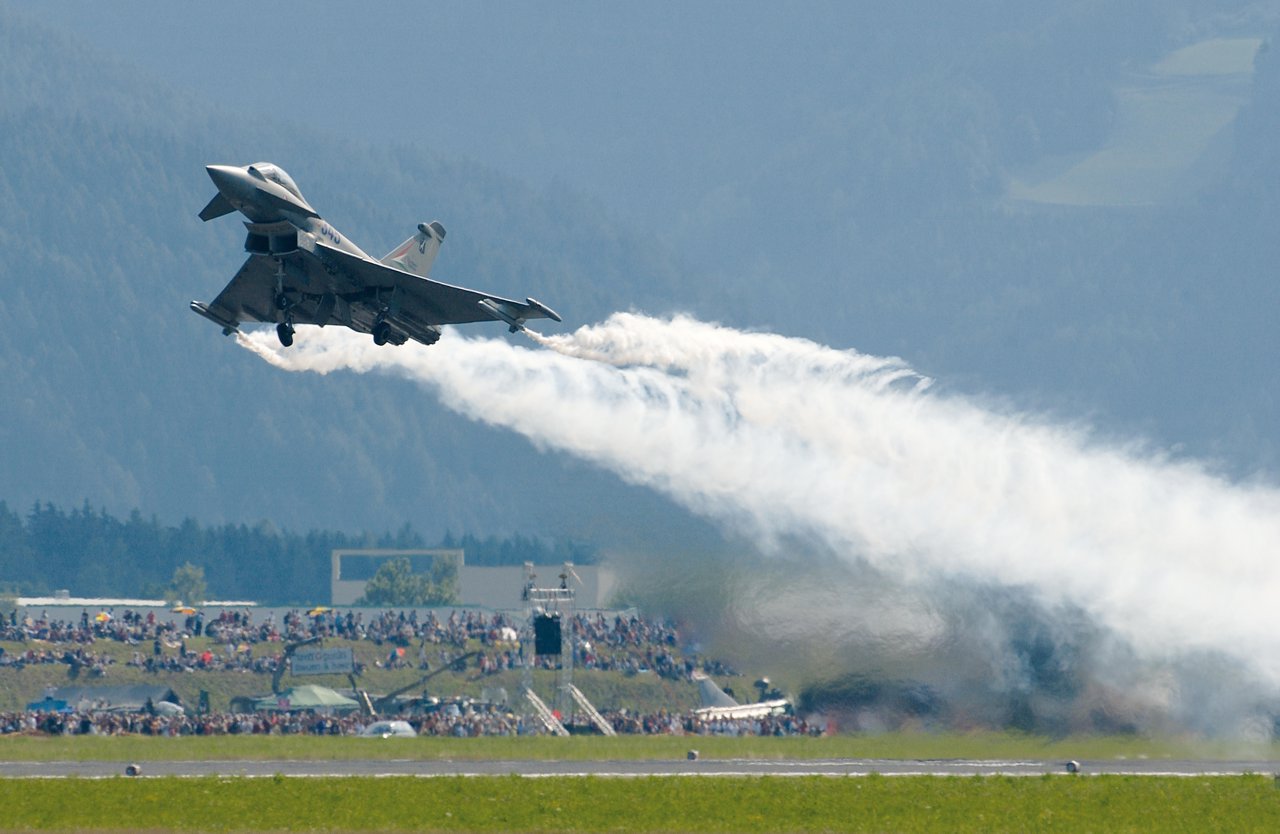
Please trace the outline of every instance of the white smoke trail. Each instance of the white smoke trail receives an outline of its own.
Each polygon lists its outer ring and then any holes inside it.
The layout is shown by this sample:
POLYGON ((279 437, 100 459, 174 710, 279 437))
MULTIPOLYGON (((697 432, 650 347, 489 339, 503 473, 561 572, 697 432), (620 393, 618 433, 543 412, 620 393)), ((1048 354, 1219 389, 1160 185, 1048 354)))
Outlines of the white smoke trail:
POLYGON ((449 331, 436 347, 377 348, 365 335, 301 328, 294 349, 278 350, 268 332, 240 337, 242 343, 281 369, 327 373, 338 370, 398 373, 434 388, 444 403, 470 417, 521 432, 541 447, 563 450, 603 465, 627 480, 661 490, 692 509, 770 542, 797 535, 817 536, 834 550, 903 579, 952 575, 1033 587, 1046 601, 1076 604, 1150 654, 1212 649, 1243 659, 1280 685, 1280 492, 1271 487, 1233 485, 1199 467, 1092 441, 1083 431, 986 408, 966 398, 934 394, 905 364, 770 334, 747 333, 683 318, 668 320, 621 314, 566 336, 534 337, 550 350, 533 350, 494 340, 463 338, 449 331))

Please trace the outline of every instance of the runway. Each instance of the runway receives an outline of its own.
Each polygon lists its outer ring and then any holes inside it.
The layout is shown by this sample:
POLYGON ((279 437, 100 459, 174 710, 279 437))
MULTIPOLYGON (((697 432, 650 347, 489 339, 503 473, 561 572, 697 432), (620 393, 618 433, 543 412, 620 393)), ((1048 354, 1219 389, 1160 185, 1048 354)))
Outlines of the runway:
MULTIPOLYGON (((400 776, 428 777, 518 775, 533 778, 559 776, 587 776, 616 778, 698 776, 739 777, 767 776, 782 777, 814 776, 863 777, 873 774, 889 776, 1035 776, 1069 773, 1067 761, 1003 760, 984 761, 852 759, 765 761, 759 760, 699 760, 609 761, 451 761, 429 760, 263 761, 145 761, 137 763, 140 778, 169 776, 188 777, 377 777, 400 776)), ((1125 759, 1077 762, 1080 775, 1213 776, 1280 773, 1280 762, 1250 761, 1162 760, 1125 759)), ((0 778, 104 778, 124 775, 129 763, 114 761, 70 761, 66 762, 0 762, 0 778)))

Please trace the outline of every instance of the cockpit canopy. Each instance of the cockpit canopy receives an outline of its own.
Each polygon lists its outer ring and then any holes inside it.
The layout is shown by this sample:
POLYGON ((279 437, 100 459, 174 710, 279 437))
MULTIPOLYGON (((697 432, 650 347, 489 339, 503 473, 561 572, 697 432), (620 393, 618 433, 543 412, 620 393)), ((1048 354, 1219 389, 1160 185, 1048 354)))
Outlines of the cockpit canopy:
POLYGON ((305 204, 306 202, 296 184, 288 174, 280 168, 272 163, 266 162, 259 162, 248 166, 248 173, 257 179, 274 182, 287 190, 305 204))

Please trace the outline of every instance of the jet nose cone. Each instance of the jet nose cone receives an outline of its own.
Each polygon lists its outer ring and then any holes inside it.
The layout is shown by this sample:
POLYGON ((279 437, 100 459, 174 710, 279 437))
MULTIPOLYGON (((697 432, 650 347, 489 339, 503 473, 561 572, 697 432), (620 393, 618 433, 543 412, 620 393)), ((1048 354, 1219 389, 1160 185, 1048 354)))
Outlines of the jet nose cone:
POLYGON ((233 166, 223 165, 207 165, 206 170, 211 179, 220 191, 224 191, 239 179, 240 169, 233 166))

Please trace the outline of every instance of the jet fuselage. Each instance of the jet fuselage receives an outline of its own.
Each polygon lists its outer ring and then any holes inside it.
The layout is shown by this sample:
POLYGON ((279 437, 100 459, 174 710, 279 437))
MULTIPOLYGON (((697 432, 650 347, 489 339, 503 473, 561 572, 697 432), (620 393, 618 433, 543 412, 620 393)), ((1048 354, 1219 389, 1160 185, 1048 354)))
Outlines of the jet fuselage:
POLYGON ((265 163, 245 166, 207 165, 206 170, 223 198, 253 224, 266 224, 285 222, 353 255, 365 258, 370 257, 320 216, 301 195, 291 178, 278 167, 265 163))

